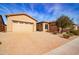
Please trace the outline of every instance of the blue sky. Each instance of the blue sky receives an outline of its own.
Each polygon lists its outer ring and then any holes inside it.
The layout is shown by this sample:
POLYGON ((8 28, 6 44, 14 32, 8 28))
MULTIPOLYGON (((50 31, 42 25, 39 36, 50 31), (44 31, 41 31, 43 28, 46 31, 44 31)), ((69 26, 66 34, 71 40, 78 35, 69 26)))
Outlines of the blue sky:
POLYGON ((5 22, 6 24, 6 19, 4 15, 6 14, 19 13, 25 13, 31 16, 37 20, 40 21, 54 21, 61 16, 64 15, 68 16, 72 19, 73 17, 74 20, 73 21, 78 24, 79 24, 79 4, 77 3, 18 3, 20 4, 16 3, 12 3, 8 4, 4 3, 5 4, 0 4, 0 15, 2 15, 5 22))

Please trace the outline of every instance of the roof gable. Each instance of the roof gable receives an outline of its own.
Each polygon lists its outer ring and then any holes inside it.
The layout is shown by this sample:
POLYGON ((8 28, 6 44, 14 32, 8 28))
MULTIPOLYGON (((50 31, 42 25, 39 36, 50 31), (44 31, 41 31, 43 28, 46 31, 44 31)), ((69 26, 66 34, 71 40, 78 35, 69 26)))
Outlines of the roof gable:
POLYGON ((13 16, 20 15, 24 15, 32 19, 37 22, 37 20, 26 14, 22 13, 20 14, 9 14, 5 15, 6 17, 13 16))

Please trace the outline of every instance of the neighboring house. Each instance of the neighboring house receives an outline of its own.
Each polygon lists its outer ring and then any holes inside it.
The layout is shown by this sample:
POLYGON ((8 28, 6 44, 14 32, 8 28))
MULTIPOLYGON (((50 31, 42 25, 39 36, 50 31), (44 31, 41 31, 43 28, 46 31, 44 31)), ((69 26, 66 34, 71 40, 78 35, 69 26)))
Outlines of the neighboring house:
POLYGON ((79 24, 78 26, 78 31, 79 29, 79 24))
POLYGON ((74 28, 74 30, 78 30, 79 28, 79 26, 75 24, 73 24, 74 28))
POLYGON ((7 22, 7 31, 10 32, 31 32, 36 31, 36 23, 37 21, 33 18, 26 14, 8 14, 7 16, 6 14, 7 22))
POLYGON ((71 25, 74 27, 69 27, 65 28, 61 29, 63 28, 59 28, 59 34, 62 30, 62 32, 67 32, 71 30, 79 30, 79 26, 76 24, 71 25))
POLYGON ((6 30, 6 26, 1 15, 0 16, 0 32, 5 32, 6 30))
POLYGON ((56 22, 48 22, 42 21, 44 22, 38 22, 37 25, 37 31, 41 31, 48 32, 58 32, 58 27, 56 26, 56 22))

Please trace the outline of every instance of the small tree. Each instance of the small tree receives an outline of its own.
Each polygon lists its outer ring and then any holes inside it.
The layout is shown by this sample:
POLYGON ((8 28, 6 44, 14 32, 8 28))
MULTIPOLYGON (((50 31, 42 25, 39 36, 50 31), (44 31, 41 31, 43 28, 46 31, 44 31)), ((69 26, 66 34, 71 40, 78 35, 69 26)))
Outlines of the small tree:
POLYGON ((62 32, 64 28, 72 28, 74 23, 73 22, 68 16, 61 16, 61 17, 57 19, 56 23, 59 28, 61 28, 61 32, 62 32))

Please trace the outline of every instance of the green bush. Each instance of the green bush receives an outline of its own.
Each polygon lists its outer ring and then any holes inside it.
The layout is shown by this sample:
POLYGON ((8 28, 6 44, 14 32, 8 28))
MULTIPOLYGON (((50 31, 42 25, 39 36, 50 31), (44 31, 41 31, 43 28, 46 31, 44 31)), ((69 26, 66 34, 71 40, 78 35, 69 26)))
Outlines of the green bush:
POLYGON ((79 35, 79 30, 72 30, 69 32, 75 35, 79 35))

